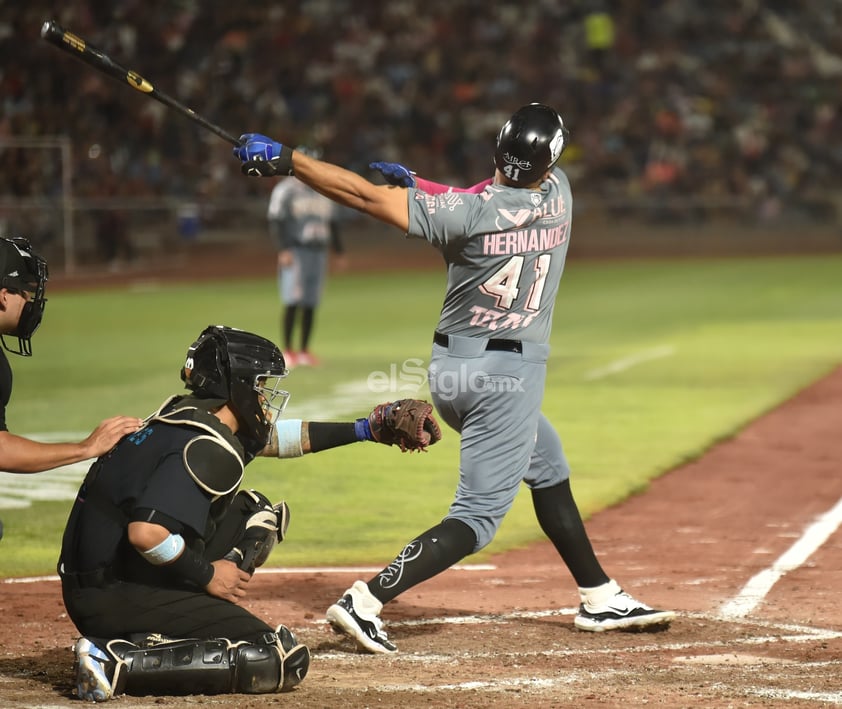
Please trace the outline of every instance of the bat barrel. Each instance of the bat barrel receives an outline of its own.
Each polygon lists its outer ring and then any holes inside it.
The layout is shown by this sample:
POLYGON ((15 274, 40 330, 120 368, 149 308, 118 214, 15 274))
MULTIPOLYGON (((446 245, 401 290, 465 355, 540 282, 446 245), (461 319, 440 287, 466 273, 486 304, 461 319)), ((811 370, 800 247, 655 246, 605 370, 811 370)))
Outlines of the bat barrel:
POLYGON ((59 48, 67 52, 96 69, 114 78, 151 97, 199 124, 235 146, 240 146, 239 140, 228 132, 196 113, 173 98, 158 90, 148 81, 136 72, 125 68, 115 62, 107 55, 83 39, 64 29, 54 20, 48 20, 43 23, 41 30, 42 38, 59 48))

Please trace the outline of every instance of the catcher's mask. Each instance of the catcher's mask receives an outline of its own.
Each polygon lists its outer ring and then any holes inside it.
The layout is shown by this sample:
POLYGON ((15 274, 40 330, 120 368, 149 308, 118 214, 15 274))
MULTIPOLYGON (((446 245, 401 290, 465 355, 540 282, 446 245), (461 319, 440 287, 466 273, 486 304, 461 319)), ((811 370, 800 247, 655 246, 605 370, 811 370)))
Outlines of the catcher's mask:
POLYGON ((240 426, 239 436, 246 440, 246 447, 255 452, 260 450, 267 444, 271 430, 287 403, 290 393, 280 388, 280 380, 289 374, 280 349, 270 341, 257 335, 226 326, 208 326, 189 349, 180 375, 186 387, 201 396, 227 400, 240 426))
POLYGON ((31 338, 41 323, 46 302, 45 288, 48 277, 47 262, 33 250, 28 239, 21 237, 10 238, 0 238, 0 287, 25 297, 27 301, 23 306, 17 326, 14 330, 0 336, 4 348, 12 353, 31 357, 31 338), (17 346, 10 346, 5 339, 6 334, 17 338, 17 346))
POLYGON ((538 103, 532 103, 518 109, 503 126, 498 134, 494 159, 496 167, 515 185, 522 186, 534 183, 541 179, 546 171, 556 164, 566 145, 568 133, 559 114, 551 107, 538 103))

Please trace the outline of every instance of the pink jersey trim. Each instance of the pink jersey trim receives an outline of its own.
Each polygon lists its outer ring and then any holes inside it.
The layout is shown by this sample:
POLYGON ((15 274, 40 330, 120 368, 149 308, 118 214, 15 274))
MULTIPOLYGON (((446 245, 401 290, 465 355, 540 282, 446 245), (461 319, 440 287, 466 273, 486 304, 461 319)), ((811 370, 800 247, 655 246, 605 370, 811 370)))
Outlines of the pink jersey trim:
POLYGON ((493 182, 492 178, 487 179, 468 188, 461 188, 434 182, 416 176, 416 187, 421 190, 430 194, 440 194, 450 192, 456 192, 477 194, 483 191, 487 186, 493 182))

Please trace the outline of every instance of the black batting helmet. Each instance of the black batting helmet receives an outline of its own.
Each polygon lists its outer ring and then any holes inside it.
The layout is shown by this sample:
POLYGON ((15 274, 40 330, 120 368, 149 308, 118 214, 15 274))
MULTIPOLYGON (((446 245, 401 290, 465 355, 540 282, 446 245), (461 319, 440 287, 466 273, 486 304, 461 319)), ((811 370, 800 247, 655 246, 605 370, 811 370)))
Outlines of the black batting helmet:
POLYGON ((240 426, 239 437, 246 439, 247 447, 254 452, 259 451, 267 444, 272 427, 289 400, 289 393, 279 388, 280 380, 288 374, 282 354, 278 347, 267 339, 245 331, 223 326, 208 326, 189 349, 180 375, 186 387, 200 396, 227 400, 240 426))
POLYGON ((541 179, 546 171, 556 163, 566 145, 567 133, 560 115, 551 107, 538 103, 532 103, 518 109, 503 126, 498 134, 494 160, 496 166, 513 184, 521 186, 533 183, 541 179))

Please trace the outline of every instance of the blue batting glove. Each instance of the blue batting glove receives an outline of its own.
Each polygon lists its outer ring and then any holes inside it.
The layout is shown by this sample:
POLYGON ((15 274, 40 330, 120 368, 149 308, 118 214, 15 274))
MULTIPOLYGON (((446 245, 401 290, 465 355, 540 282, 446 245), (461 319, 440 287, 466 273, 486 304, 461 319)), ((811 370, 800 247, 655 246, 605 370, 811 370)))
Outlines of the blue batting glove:
POLYGON ((262 160, 268 161, 276 157, 280 156, 283 145, 261 134, 255 133, 247 133, 240 136, 240 146, 233 148, 233 155, 243 162, 262 160))
POLYGON ((368 166, 374 170, 379 171, 387 182, 392 185, 406 187, 416 187, 416 181, 414 177, 415 173, 400 163, 380 162, 373 162, 368 166))
POLYGON ((294 174, 292 163, 292 149, 261 134, 253 133, 247 133, 240 136, 241 145, 233 149, 233 155, 242 161, 241 169, 243 173, 252 176, 270 177, 290 175, 294 174))

